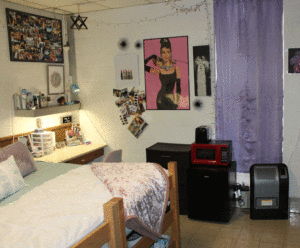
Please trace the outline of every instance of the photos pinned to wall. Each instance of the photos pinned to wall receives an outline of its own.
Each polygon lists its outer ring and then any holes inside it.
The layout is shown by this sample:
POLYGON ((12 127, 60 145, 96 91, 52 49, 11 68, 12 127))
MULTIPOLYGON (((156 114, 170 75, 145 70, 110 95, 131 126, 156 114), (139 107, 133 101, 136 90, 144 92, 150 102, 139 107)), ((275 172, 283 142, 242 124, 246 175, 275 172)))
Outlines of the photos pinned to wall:
POLYGON ((133 119, 128 128, 129 132, 130 131, 137 139, 146 127, 148 124, 144 121, 142 117, 137 114, 138 115, 135 115, 133 119))
POLYGON ((116 106, 120 109, 120 113, 119 117, 122 125, 126 125, 130 123, 128 128, 131 133, 137 138, 141 135, 147 125, 148 125, 141 116, 145 111, 146 97, 144 92, 142 90, 141 92, 134 87, 130 91, 126 88, 121 89, 113 89, 113 96, 117 97, 117 100, 115 102, 116 106), (132 116, 132 121, 130 120, 132 116))

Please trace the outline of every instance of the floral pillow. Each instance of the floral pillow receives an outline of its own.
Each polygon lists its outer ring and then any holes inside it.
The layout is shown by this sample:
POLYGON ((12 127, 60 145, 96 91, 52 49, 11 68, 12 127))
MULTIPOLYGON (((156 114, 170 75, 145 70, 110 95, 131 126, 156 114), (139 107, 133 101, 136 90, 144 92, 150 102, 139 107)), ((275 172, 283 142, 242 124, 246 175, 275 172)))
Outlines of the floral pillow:
POLYGON ((8 159, 0 163, 0 200, 16 192, 21 189, 25 186, 25 183, 19 169, 13 156, 10 156, 8 159))
POLYGON ((24 177, 29 174, 37 170, 33 159, 26 145, 19 141, 7 146, 2 149, 2 153, 0 153, 0 162, 1 162, 8 159, 12 154, 20 171, 22 176, 24 177))

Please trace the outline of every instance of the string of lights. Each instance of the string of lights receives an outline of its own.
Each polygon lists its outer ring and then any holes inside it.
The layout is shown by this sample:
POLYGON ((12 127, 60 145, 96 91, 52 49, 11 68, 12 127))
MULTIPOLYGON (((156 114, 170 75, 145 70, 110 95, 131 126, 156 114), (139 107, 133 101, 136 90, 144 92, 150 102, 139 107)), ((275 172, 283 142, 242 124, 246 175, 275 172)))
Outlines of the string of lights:
POLYGON ((122 25, 126 25, 137 24, 147 22, 155 21, 166 18, 171 16, 175 16, 183 13, 187 14, 192 12, 196 12, 201 10, 201 8, 207 6, 207 0, 202 0, 201 2, 195 5, 188 7, 183 6, 179 6, 176 2, 169 2, 165 3, 165 5, 170 7, 172 11, 173 12, 160 16, 151 18, 145 17, 146 18, 135 21, 137 20, 132 20, 125 22, 107 22, 103 21, 97 22, 97 24, 110 26, 111 25, 115 26, 116 27, 122 25))

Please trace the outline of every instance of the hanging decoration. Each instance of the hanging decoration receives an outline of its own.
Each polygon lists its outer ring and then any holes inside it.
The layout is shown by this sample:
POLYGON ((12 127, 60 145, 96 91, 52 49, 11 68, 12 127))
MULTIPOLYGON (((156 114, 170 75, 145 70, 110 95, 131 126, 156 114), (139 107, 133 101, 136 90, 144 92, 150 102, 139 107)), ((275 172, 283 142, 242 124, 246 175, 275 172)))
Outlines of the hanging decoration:
POLYGON ((200 99, 196 99, 193 103, 193 105, 194 109, 199 110, 201 110, 203 106, 203 103, 200 99))
POLYGON ((72 18, 73 23, 71 27, 71 29, 73 29, 77 28, 79 30, 83 27, 85 27, 85 29, 88 29, 86 25, 85 24, 86 19, 87 21, 87 17, 81 17, 80 14, 79 7, 79 3, 78 5, 78 14, 77 18, 76 16, 70 16, 71 20, 72 18))
POLYGON ((142 20, 136 21, 132 20, 127 22, 111 23, 101 21, 100 24, 105 25, 115 25, 113 26, 126 25, 137 24, 147 22, 155 21, 172 16, 179 15, 177 14, 183 13, 187 14, 193 12, 200 11, 202 6, 206 7, 207 5, 207 0, 202 0, 200 3, 187 8, 187 7, 177 5, 176 2, 168 2, 167 1, 166 6, 170 6, 172 10, 176 10, 174 12, 161 16, 149 19, 150 18, 145 17, 145 19, 140 19, 142 20))
POLYGON ((126 50, 128 47, 128 43, 127 39, 123 38, 119 41, 119 45, 118 43, 120 49, 122 50, 126 50))
POLYGON ((203 0, 201 3, 194 5, 188 8, 182 7, 183 6, 179 6, 176 4, 176 0, 175 2, 168 2, 166 3, 167 7, 169 4, 171 7, 171 9, 175 9, 177 13, 178 13, 178 12, 187 14, 188 13, 193 12, 200 11, 202 6, 207 6, 207 0, 203 0))

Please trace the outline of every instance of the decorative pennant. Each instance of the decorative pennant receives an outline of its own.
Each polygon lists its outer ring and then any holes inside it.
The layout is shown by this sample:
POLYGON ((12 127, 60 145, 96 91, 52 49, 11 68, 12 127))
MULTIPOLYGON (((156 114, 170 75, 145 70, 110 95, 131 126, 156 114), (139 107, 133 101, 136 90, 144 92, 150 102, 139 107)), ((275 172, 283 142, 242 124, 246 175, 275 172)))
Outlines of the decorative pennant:
POLYGON ((87 17, 81 17, 79 14, 76 18, 76 16, 70 16, 73 22, 72 27, 71 25, 71 29, 73 29, 77 28, 79 31, 84 25, 85 29, 88 29, 86 25, 85 24, 86 19, 87 21, 87 17), (78 23, 79 21, 79 25, 78 23))

